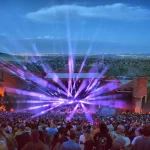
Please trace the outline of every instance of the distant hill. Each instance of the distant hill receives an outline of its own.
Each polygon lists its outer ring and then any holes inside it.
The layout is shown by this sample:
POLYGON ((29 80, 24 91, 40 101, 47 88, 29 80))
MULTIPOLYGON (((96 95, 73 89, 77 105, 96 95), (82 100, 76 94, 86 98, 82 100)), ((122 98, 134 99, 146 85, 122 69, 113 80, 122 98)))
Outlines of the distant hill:
POLYGON ((5 53, 0 52, 0 61, 9 61, 13 60, 12 57, 13 59, 12 55, 5 53))
POLYGON ((11 55, 9 54, 0 52, 0 57, 11 57, 11 55))

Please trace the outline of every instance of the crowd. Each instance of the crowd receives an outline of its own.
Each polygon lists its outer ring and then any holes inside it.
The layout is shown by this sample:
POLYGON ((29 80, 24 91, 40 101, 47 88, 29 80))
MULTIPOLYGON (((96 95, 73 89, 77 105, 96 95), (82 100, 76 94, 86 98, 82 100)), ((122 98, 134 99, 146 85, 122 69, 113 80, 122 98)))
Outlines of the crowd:
POLYGON ((57 115, 53 115, 50 113, 45 114, 41 116, 31 119, 32 114, 28 113, 18 113, 0 112, 0 150, 150 150, 150 114, 135 114, 131 113, 117 114, 113 116, 109 116, 105 117, 96 115, 92 122, 87 122, 85 116, 79 115, 73 118, 70 121, 66 120, 66 116, 57 115))

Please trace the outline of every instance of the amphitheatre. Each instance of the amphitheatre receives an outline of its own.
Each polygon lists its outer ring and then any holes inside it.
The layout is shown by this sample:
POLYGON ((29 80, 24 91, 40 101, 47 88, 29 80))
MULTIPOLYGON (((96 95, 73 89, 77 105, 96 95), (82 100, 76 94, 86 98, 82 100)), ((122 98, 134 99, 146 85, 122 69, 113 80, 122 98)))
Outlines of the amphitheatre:
MULTIPOLYGON (((0 74, 2 74, 0 85, 0 92, 3 97, 5 91, 11 97, 9 101, 11 106, 15 110, 19 108, 19 107, 23 108, 27 105, 25 101, 26 99, 29 100, 34 98, 30 93, 35 92, 42 94, 46 93, 47 97, 50 96, 72 100, 73 98, 60 92, 63 90, 62 86, 67 87, 70 77, 69 68, 67 60, 67 56, 64 56, 64 61, 62 56, 44 56, 40 57, 28 56, 9 56, 2 54, 5 56, 1 58, 2 64, 1 62, 0 74), (46 87, 42 87, 42 80, 46 82, 51 85, 54 85, 55 89, 51 88, 46 92, 46 87), (55 80, 60 80, 62 85, 61 85, 55 80), (38 60, 35 62, 32 61, 33 58, 38 60), (41 79, 41 83, 37 83, 40 81, 34 81, 41 79), (25 90, 27 94, 22 94, 25 90), (22 71, 23 77, 20 76, 22 71), (20 93, 16 92, 20 89, 20 93), (15 61, 18 59, 21 61, 15 61), (53 94, 56 93, 57 95, 53 94), (36 87, 39 86, 39 88, 36 87)), ((76 61, 73 74, 72 72, 71 81, 72 87, 74 86, 74 90, 72 90, 72 95, 74 98, 77 92, 84 83, 88 85, 91 81, 97 83, 97 87, 92 86, 97 89, 92 89, 90 90, 102 89, 104 86, 104 92, 99 96, 110 96, 108 101, 112 98, 116 103, 118 99, 123 101, 124 101, 124 106, 122 110, 118 108, 119 110, 124 111, 128 110, 128 111, 141 113, 144 112, 149 112, 150 110, 148 109, 149 103, 147 93, 148 95, 148 76, 145 74, 137 76, 136 75, 133 67, 133 72, 128 70, 129 75, 122 77, 123 73, 120 73, 119 67, 118 70, 119 73, 115 75, 116 68, 122 63, 121 70, 125 69, 124 59, 121 61, 122 58, 115 58, 115 61, 111 58, 107 57, 104 59, 102 59, 97 56, 89 56, 81 72, 80 70, 80 66, 84 61, 83 56, 76 56, 76 61), (108 90, 111 88, 106 86, 110 84, 112 89, 108 90), (113 60, 114 64, 110 65, 110 61, 112 63, 113 60), (120 95, 119 99, 116 96, 120 95), (123 80, 124 77, 127 80, 123 80)), ((86 92, 84 87, 78 96, 78 100, 83 100, 89 95, 86 92)), ((133 61, 139 61, 127 59, 127 63, 134 65, 133 61)), ((104 106, 110 107, 109 102, 104 106)), ((41 99, 38 95, 35 99, 41 99)), ((96 96, 95 101, 99 101, 96 96)), ((100 106, 98 103, 97 104, 100 108, 100 106)))

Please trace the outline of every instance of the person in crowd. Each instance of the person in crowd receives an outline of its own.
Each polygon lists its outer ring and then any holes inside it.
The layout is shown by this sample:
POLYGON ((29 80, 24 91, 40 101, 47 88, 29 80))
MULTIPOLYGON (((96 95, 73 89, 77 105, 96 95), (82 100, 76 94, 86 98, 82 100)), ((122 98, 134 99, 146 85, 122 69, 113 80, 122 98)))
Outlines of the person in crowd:
POLYGON ((58 130, 56 126, 53 121, 52 119, 50 122, 50 127, 47 127, 46 129, 48 132, 50 136, 50 144, 52 142, 55 134, 56 132, 57 134, 58 130))
POLYGON ((8 125, 7 124, 4 120, 1 124, 0 129, 0 140, 2 144, 2 146, 6 148, 6 150, 8 149, 9 150, 17 150, 18 144, 14 137, 10 134, 6 133, 6 129, 8 125))
POLYGON ((111 131, 111 136, 113 140, 118 137, 120 137, 124 138, 124 139, 126 142, 125 146, 129 146, 131 142, 130 143, 130 139, 126 136, 125 135, 125 127, 122 125, 118 125, 117 130, 112 132, 111 131))
POLYGON ((67 129, 63 127, 60 127, 58 131, 59 131, 60 135, 60 144, 61 144, 69 140, 69 138, 67 134, 67 129))
POLYGON ((44 143, 39 140, 39 135, 40 137, 38 130, 33 130, 31 134, 31 141, 26 144, 21 150, 49 150, 49 149, 44 143))
POLYGON ((84 150, 94 150, 96 148, 95 145, 95 144, 92 138, 91 133, 89 129, 88 128, 85 132, 84 136, 85 134, 85 137, 84 150))
POLYGON ((10 134, 12 134, 12 128, 9 123, 8 126, 5 128, 7 133, 10 134))
POLYGON ((59 137, 60 133, 58 132, 56 132, 54 136, 53 141, 51 143, 50 149, 53 150, 59 150, 61 145, 59 140, 60 136, 59 137))
POLYGON ((143 134, 143 128, 141 127, 137 128, 135 131, 135 136, 137 136, 133 139, 132 144, 133 146, 135 142, 139 137, 141 137, 143 134))
POLYGON ((31 135, 31 128, 27 127, 25 127, 25 131, 29 133, 30 137, 31 135))
POLYGON ((82 134, 81 130, 81 126, 78 125, 76 128, 76 142, 79 143, 79 139, 82 134))
POLYGON ((18 135, 19 130, 18 127, 14 127, 13 132, 14 133, 12 133, 15 138, 17 134, 18 135))
POLYGON ((126 142, 124 139, 125 138, 119 137, 118 137, 114 139, 112 145, 112 150, 125 150, 125 146, 126 142))
POLYGON ((143 135, 136 138, 136 139, 133 144, 133 150, 150 150, 150 125, 147 125, 143 127, 143 135))
POLYGON ((93 125, 92 132, 92 137, 94 140, 95 135, 100 132, 100 130, 99 126, 95 125, 93 125))
POLYGON ((76 134, 73 132, 71 132, 70 135, 70 140, 66 142, 65 142, 61 145, 60 150, 81 150, 80 145, 79 147, 79 143, 78 145, 75 140, 76 140, 76 134))
POLYGON ((73 128, 72 124, 70 123, 72 122, 68 122, 66 126, 67 131, 68 130, 72 130, 73 128))
MULTIPOLYGON (((34 114, 28 112, 20 113, 0 112, 0 131, 3 131, 0 134, 0 145, 6 150, 10 148, 13 150, 20 149, 21 142, 27 142, 26 138, 22 136, 24 133, 28 133, 28 137, 31 136, 32 131, 39 128, 40 135, 37 141, 35 142, 31 139, 31 141, 26 144, 30 143, 32 146, 37 144, 46 146, 45 144, 49 145, 49 148, 47 145, 46 149, 51 149, 51 148, 60 150, 58 149, 63 143, 71 141, 79 144, 80 149, 84 150, 87 148, 91 149, 95 148, 99 149, 108 148, 112 148, 111 143, 117 138, 123 138, 125 141, 125 149, 130 148, 130 141, 129 137, 136 137, 132 141, 133 148, 139 144, 140 140, 144 141, 145 145, 148 145, 149 141, 149 136, 144 135, 143 131, 144 127, 150 124, 150 114, 125 113, 119 113, 115 115, 106 117, 96 114, 92 116, 95 123, 91 124, 86 121, 86 117, 83 112, 79 114, 75 114, 71 121, 66 121, 66 115, 58 116, 55 112, 56 110, 53 112, 49 112, 35 118, 30 117, 34 114), (72 132, 75 132, 76 136, 75 141, 71 140, 70 137, 72 132), (88 145, 93 145, 93 140, 95 145, 93 148, 88 145), (18 147, 15 138, 16 138, 18 142, 18 147), (52 135, 52 138, 46 138, 50 136, 52 135), (27 122, 27 118, 31 118, 28 121, 27 122), (109 135, 111 135, 112 141, 109 135), (114 128, 114 131, 111 130, 114 128), (8 126, 9 123, 9 128, 8 126), (38 144, 41 143, 43 144, 38 144)), ((74 107, 70 107, 69 110, 72 111, 74 107)))
POLYGON ((5 132, 1 130, 3 129, 0 129, 0 150, 8 150, 7 143, 6 139, 2 132, 5 132))
POLYGON ((39 132, 40 131, 44 130, 41 128, 44 126, 48 127, 47 126, 44 121, 43 119, 41 120, 40 120, 38 128, 39 132))
POLYGON ((21 150, 24 145, 28 143, 31 139, 29 134, 25 129, 25 128, 24 124, 20 124, 19 127, 20 132, 19 132, 17 136, 15 137, 18 144, 18 150, 21 150))
POLYGON ((84 150, 85 144, 84 146, 85 140, 85 135, 86 127, 83 127, 83 133, 84 134, 80 135, 79 140, 79 145, 81 149, 82 150, 84 150))
POLYGON ((112 121, 107 121, 106 125, 107 123, 107 127, 109 131, 110 132, 114 131, 114 128, 111 122, 112 121))
POLYGON ((139 126, 137 122, 132 122, 130 128, 128 132, 128 137, 130 138, 131 142, 135 137, 136 136, 135 133, 136 130, 139 126))
POLYGON ((100 123, 99 128, 100 132, 99 132, 93 137, 94 139, 94 141, 96 145, 96 149, 106 150, 110 150, 112 146, 112 140, 108 132, 108 130, 106 124, 102 123, 100 123))
POLYGON ((40 140, 49 147, 50 147, 50 135, 46 129, 47 125, 43 124, 41 126, 41 130, 39 132, 40 136, 40 140))

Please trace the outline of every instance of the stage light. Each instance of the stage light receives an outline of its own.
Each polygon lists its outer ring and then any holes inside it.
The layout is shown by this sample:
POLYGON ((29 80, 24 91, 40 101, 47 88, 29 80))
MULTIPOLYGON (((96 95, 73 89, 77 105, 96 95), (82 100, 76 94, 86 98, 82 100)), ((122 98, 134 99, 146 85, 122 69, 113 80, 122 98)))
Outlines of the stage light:
POLYGON ((14 109, 12 108, 11 107, 10 112, 14 112, 14 109))
MULTIPOLYGON (((115 81, 113 81, 104 85, 103 86, 101 82, 100 81, 109 68, 109 66, 107 66, 100 72, 102 73, 98 73, 99 67, 98 68, 94 66, 90 69, 89 73, 93 72, 93 69, 96 72, 93 77, 93 74, 89 74, 90 78, 89 80, 85 79, 80 79, 80 75, 86 63, 88 55, 86 54, 83 61, 82 62, 78 73, 77 76, 74 75, 75 59, 71 52, 71 45, 69 45, 69 49, 70 51, 68 59, 68 75, 69 75, 68 79, 68 83, 67 83, 61 80, 60 79, 57 73, 53 72, 51 68, 52 76, 52 81, 50 82, 45 79, 40 77, 36 75, 32 72, 28 70, 25 66, 20 67, 16 67, 16 66, 8 63, 4 63, 0 64, 0 66, 4 66, 9 72, 13 73, 25 81, 30 84, 34 84, 36 88, 40 87, 40 93, 36 92, 23 90, 14 88, 7 88, 8 92, 30 97, 28 100, 16 100, 17 103, 28 103, 32 104, 34 103, 39 104, 38 106, 34 106, 26 108, 24 109, 27 110, 32 110, 50 106, 48 107, 51 107, 47 109, 31 117, 34 117, 44 114, 53 109, 65 105, 72 105, 77 104, 75 108, 73 110, 72 114, 69 118, 73 117, 74 113, 77 109, 78 103, 81 103, 82 108, 86 113, 86 117, 91 120, 91 117, 89 113, 88 114, 88 110, 84 105, 84 104, 91 105, 100 105, 107 106, 109 105, 115 108, 121 108, 123 105, 122 101, 120 100, 116 102, 111 101, 114 99, 112 95, 103 95, 110 91, 115 90, 118 88, 118 83, 117 85, 115 81), (33 97, 35 97, 38 99, 33 100, 33 97), (66 85, 68 84, 68 88, 66 85)), ((47 73, 48 71, 44 64, 41 64, 45 70, 47 73)), ((120 99, 119 95, 116 95, 116 97, 120 99)), ((90 46, 89 51, 91 48, 90 46)))

